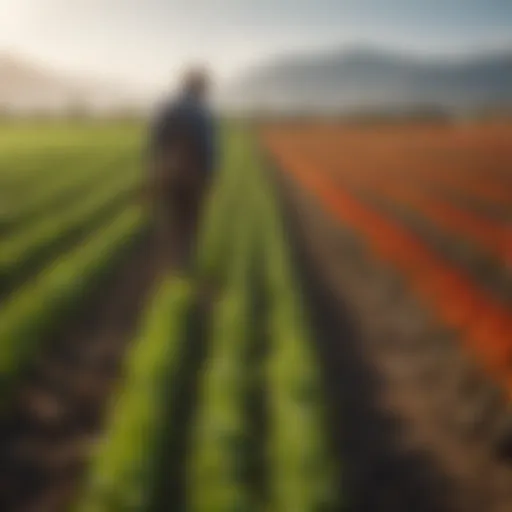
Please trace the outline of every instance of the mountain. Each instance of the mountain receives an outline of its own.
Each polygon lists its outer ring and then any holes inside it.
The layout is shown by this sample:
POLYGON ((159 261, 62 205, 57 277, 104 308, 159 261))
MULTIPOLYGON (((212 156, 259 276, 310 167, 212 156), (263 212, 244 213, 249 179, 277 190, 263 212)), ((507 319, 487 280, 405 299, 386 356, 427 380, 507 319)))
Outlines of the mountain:
POLYGON ((9 54, 0 54, 0 111, 15 113, 50 112, 55 113, 76 109, 99 112, 133 107, 135 100, 135 96, 129 93, 126 88, 105 83, 87 78, 76 77, 52 70, 23 58, 9 54))
POLYGON ((428 106, 459 110, 474 109, 503 105, 512 106, 512 51, 483 54, 464 58, 428 58, 382 51, 372 48, 361 47, 335 52, 314 55, 283 58, 254 69, 230 85, 223 99, 225 105, 238 108, 292 110, 317 110, 406 109, 421 106, 428 106))

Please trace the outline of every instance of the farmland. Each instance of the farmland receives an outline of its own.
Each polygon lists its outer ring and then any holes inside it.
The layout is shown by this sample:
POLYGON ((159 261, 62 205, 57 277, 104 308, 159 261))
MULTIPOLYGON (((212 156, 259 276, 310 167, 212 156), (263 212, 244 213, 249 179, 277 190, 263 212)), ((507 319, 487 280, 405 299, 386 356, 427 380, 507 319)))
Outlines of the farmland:
POLYGON ((200 238, 195 269, 190 276, 173 276, 151 235, 149 215, 140 194, 142 140, 139 127, 49 127, 39 137, 36 128, 14 127, 5 138, 2 156, 3 199, 2 238, 1 385, 2 413, 1 510, 60 510, 70 506, 85 511, 157 510, 181 509, 192 510, 298 510, 335 509, 343 500, 326 433, 326 409, 319 367, 304 317, 296 276, 274 194, 262 170, 253 140, 243 129, 227 129, 223 144, 225 157, 212 192, 200 238), (242 197, 239 188, 250 191, 242 197))
POLYGON ((178 510, 209 511, 475 511, 501 512, 512 509, 512 417, 508 409, 512 393, 511 301, 512 127, 505 125, 402 125, 354 127, 311 122, 304 124, 271 124, 255 130, 232 124, 222 130, 222 160, 204 212, 193 270, 187 275, 173 275, 153 237, 151 217, 141 192, 144 147, 143 128, 137 124, 4 124, 0 133, 0 510, 105 512, 178 510))
POLYGON ((298 232, 296 247, 304 247, 305 259, 313 269, 314 286, 323 281, 318 301, 323 304, 319 322, 331 304, 341 304, 330 315, 342 317, 326 333, 323 349, 335 402, 343 403, 343 384, 354 387, 356 373, 360 381, 360 401, 339 406, 340 452, 345 461, 347 487, 361 510, 510 510, 511 470, 497 458, 510 453, 510 417, 512 326, 510 319, 512 286, 511 277, 512 153, 510 125, 480 125, 341 126, 322 124, 273 126, 264 131, 263 138, 273 167, 279 169, 282 194, 290 212, 292 232, 298 232), (394 495, 389 480, 380 493, 380 477, 350 472, 350 464, 364 464, 394 473, 399 482, 394 495), (437 476, 444 473, 452 482, 451 490, 440 491, 437 476), (361 420, 350 422, 352 416, 380 426, 361 434, 361 420), (418 502, 405 495, 406 482, 416 489, 418 502), (417 480, 414 475, 420 466, 430 477, 417 480), (400 447, 395 454, 388 453, 390 444, 400 447), (340 378, 342 372, 352 373, 352 378, 340 378), (352 447, 347 452, 347 437, 352 447))

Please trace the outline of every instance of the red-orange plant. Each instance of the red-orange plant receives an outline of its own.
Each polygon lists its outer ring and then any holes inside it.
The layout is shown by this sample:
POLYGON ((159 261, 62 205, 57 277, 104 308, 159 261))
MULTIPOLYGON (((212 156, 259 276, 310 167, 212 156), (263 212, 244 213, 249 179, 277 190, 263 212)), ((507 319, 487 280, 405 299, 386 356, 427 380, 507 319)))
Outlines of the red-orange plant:
POLYGON ((298 155, 281 147, 278 142, 269 137, 266 142, 273 152, 280 167, 288 172, 303 186, 320 199, 324 208, 337 219, 358 232, 375 255, 389 262, 406 275, 412 287, 431 308, 442 323, 458 330, 466 346, 473 351, 488 372, 507 386, 511 383, 512 357, 512 321, 505 306, 487 292, 481 289, 459 269, 449 264, 412 232, 359 201, 320 169, 312 166, 298 155))

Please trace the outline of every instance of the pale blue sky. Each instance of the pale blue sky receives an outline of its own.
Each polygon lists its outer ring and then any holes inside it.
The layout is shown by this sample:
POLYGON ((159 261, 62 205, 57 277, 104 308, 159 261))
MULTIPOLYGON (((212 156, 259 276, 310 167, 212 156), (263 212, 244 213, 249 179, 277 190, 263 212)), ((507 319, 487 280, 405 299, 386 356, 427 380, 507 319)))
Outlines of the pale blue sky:
POLYGON ((61 68, 115 78, 142 86, 153 87, 168 82, 175 72, 191 61, 209 62, 223 80, 236 75, 239 71, 276 54, 343 46, 353 43, 374 43, 381 46, 423 53, 454 54, 486 48, 512 45, 512 0, 144 0, 0 0, 0 50, 18 51, 61 68))

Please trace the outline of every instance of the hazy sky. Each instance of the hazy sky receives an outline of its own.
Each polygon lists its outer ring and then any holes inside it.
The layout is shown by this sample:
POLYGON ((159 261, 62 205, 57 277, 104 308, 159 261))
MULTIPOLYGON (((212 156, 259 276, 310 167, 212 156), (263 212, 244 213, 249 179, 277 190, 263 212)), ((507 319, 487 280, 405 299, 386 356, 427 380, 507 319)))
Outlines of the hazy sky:
POLYGON ((262 61, 272 54, 340 46, 350 43, 375 43, 388 47, 430 53, 456 53, 480 48, 512 44, 512 0, 0 0, 0 50, 18 51, 61 68, 119 79, 143 86, 153 86, 168 81, 174 72, 189 62, 210 62, 221 78, 228 78, 255 62, 262 61))

